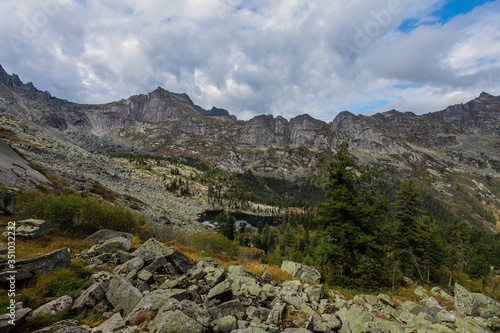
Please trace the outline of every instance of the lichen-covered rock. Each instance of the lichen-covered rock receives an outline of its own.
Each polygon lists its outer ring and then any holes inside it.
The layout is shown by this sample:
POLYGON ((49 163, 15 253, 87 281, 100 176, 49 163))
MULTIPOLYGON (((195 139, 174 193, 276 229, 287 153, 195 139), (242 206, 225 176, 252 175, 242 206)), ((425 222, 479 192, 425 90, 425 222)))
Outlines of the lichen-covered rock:
MULTIPOLYGON (((49 227, 50 227, 49 223, 43 220, 31 219, 27 219, 29 220, 16 221, 15 235, 21 237, 36 238, 45 235, 49 234, 49 227)), ((4 237, 8 237, 8 231, 6 231, 1 235, 4 237)))
POLYGON ((375 317, 364 308, 358 305, 354 304, 349 309, 345 308, 340 309, 338 313, 340 319, 342 324, 346 326, 346 329, 350 329, 352 331, 357 331, 362 328, 364 328, 366 323, 374 321, 373 320, 375 317))
POLYGON ((227 302, 226 302, 214 307, 208 309, 210 313, 214 319, 217 319, 231 315, 235 316, 239 313, 243 313, 245 312, 245 308, 242 303, 238 300, 232 300, 227 302))
POLYGON ((106 271, 99 271, 101 272, 97 272, 91 275, 90 280, 90 285, 101 283, 103 283, 102 287, 104 288, 104 285, 108 285, 110 280, 114 277, 113 273, 106 271))
POLYGON ((155 259, 163 257, 171 257, 174 253, 174 249, 173 249, 159 241, 154 238, 150 238, 149 240, 144 243, 136 250, 131 254, 135 257, 141 258, 144 262, 149 263, 153 262, 155 259))
POLYGON ((226 277, 226 270, 221 266, 213 259, 209 257, 202 257, 198 262, 194 271, 195 272, 203 271, 200 275, 210 287, 212 287, 223 281, 226 277))
POLYGON ((111 254, 116 253, 122 251, 129 251, 132 245, 131 241, 126 238, 122 237, 116 237, 107 240, 101 244, 97 244, 93 246, 87 251, 87 255, 94 257, 104 254, 111 254))
POLYGON ((115 313, 113 316, 104 322, 95 329, 95 332, 106 333, 114 333, 118 330, 117 329, 125 325, 125 322, 122 317, 120 313, 115 313))
POLYGON ((475 316, 479 315, 477 304, 472 294, 467 290, 463 287, 457 283, 455 283, 454 290, 454 301, 455 311, 465 315, 471 316, 475 316))
POLYGON ((121 274, 127 274, 133 271, 138 271, 142 268, 143 268, 145 263, 143 259, 139 257, 134 257, 121 265, 116 267, 114 271, 114 273, 121 274))
POLYGON ((471 332, 478 333, 491 333, 492 331, 486 327, 487 326, 477 321, 470 317, 466 317, 462 318, 458 317, 457 318, 455 322, 456 328, 455 332, 460 333, 467 333, 471 332))
POLYGON ((106 298, 113 306, 122 308, 124 316, 128 315, 137 304, 143 298, 143 294, 127 280, 121 276, 115 275, 109 284, 109 287, 106 293, 106 298))
POLYGON ((187 333, 203 333, 205 330, 203 326, 185 314, 178 310, 174 311, 170 311, 162 312, 160 308, 160 311, 152 322, 148 326, 151 333, 180 333, 178 332, 187 333))
POLYGON ((321 276, 319 272, 314 267, 301 264, 290 261, 284 260, 281 266, 282 270, 289 273, 295 277, 304 280, 308 280, 316 283, 320 283, 321 276))
POLYGON ((66 268, 70 267, 71 261, 70 250, 67 248, 63 248, 32 258, 30 258, 17 261, 16 266, 17 269, 24 269, 30 272, 43 272, 52 271, 59 268, 66 268))
POLYGON ((438 296, 447 301, 452 303, 454 302, 454 298, 439 287, 433 287, 430 292, 431 292, 432 295, 438 296))
POLYGON ((174 248, 174 252, 173 253, 169 258, 170 261, 178 272, 184 274, 194 266, 193 263, 190 258, 174 248))
POLYGON ((85 241, 90 243, 97 244, 101 244, 110 239, 118 237, 123 237, 131 241, 133 240, 134 236, 133 234, 125 232, 106 229, 101 229, 85 239, 85 241))
POLYGON ((104 282, 98 283, 93 284, 84 291, 75 301, 70 310, 80 313, 88 309, 92 309, 96 305, 105 298, 105 292, 103 288, 104 282))
POLYGON ((138 313, 152 309, 158 309, 162 307, 167 304, 179 301, 173 297, 171 292, 167 290, 154 290, 154 291, 147 293, 135 306, 125 318, 126 321, 129 321, 138 313))
POLYGON ((228 333, 238 329, 238 324, 237 319, 233 316, 226 316, 213 321, 213 324, 217 327, 219 332, 226 333, 228 333))
POLYGON ((277 302, 273 307, 268 317, 267 322, 271 324, 275 324, 276 325, 282 322, 284 318, 286 308, 286 304, 284 303, 277 302))
POLYGON ((212 288, 211 288, 207 296, 207 299, 214 299, 212 298, 223 300, 230 298, 233 294, 230 281, 229 280, 225 280, 212 288))
POLYGON ((50 302, 39 307, 31 312, 30 318, 34 318, 41 314, 45 314, 51 316, 53 316, 63 311, 69 310, 71 308, 73 301, 72 297, 68 296, 63 296, 50 302))

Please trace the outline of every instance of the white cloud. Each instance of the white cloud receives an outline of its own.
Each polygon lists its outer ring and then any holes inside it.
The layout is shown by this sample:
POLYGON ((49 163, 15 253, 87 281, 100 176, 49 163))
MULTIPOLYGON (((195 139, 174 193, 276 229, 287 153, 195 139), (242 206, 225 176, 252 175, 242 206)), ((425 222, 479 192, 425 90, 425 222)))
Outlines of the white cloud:
POLYGON ((24 81, 33 81, 37 87, 59 97, 86 103, 102 103, 152 91, 159 86, 171 91, 188 93, 194 102, 206 108, 223 107, 244 120, 261 113, 292 117, 304 112, 325 120, 331 120, 338 112, 346 109, 356 112, 360 106, 387 101, 380 111, 393 108, 418 112, 428 112, 471 99, 483 90, 499 95, 500 79, 500 13, 498 0, 477 8, 470 13, 456 17, 445 24, 422 25, 407 34, 396 29, 405 19, 414 18, 419 22, 432 21, 428 16, 443 4, 443 0, 383 0, 346 2, 341 0, 294 1, 234 0, 135 1, 129 0, 86 1, 56 0, 3 0, 0 4, 0 41, 0 62, 7 71, 18 73, 24 81), (402 89, 400 85, 410 85, 409 89, 402 89))

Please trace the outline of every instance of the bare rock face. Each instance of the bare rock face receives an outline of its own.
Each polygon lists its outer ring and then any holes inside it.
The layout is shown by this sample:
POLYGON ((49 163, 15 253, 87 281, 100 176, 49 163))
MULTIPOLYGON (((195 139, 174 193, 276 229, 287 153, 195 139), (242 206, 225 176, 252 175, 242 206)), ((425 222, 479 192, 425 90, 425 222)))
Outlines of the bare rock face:
POLYGON ((13 215, 15 212, 15 194, 8 192, 4 191, 0 191, 0 215, 9 216, 13 215))

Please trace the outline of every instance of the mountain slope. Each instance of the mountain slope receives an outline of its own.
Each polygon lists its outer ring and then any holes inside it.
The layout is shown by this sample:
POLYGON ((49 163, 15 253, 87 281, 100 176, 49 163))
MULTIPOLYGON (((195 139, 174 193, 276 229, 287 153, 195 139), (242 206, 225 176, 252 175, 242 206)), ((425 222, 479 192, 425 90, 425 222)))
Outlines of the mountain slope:
MULTIPOLYGON (((37 90, 32 83, 24 84, 16 74, 9 75, 0 67, 0 113, 2 126, 17 133, 23 140, 40 145, 40 152, 25 151, 27 159, 69 179, 74 187, 87 188, 77 179, 82 178, 102 183, 122 195, 130 195, 131 190, 127 184, 121 167, 134 168, 122 161, 109 157, 108 153, 149 154, 161 156, 190 156, 206 161, 211 167, 238 172, 251 170, 256 174, 292 180, 309 178, 340 143, 346 141, 355 148, 361 161, 379 169, 387 178, 396 181, 409 176, 416 177, 436 198, 455 207, 456 212, 463 215, 460 207, 471 196, 484 207, 496 212, 498 205, 500 166, 500 98, 484 93, 468 103, 451 106, 443 110, 422 115, 392 110, 371 116, 354 115, 348 112, 339 113, 330 124, 303 114, 288 120, 280 116, 260 115, 246 121, 239 121, 225 110, 214 108, 207 111, 194 104, 186 94, 177 94, 159 88, 151 93, 100 105, 81 105, 52 97, 50 93, 37 90), (103 177, 102 168, 105 164, 111 177, 103 177), (79 168, 71 168, 75 162, 79 168), (70 154, 61 154, 66 149, 70 154), (89 159, 88 163, 80 160, 89 159)), ((194 218, 184 219, 178 211, 167 206, 178 199, 157 205, 144 193, 140 199, 155 208, 157 220, 166 214, 170 220, 189 223, 194 218)), ((173 178, 161 170, 154 169, 146 175, 137 174, 136 178, 153 179, 158 183, 150 191, 163 194, 162 187, 173 178)), ((182 198, 198 206, 195 215, 206 209, 207 184, 199 183, 199 198, 182 198)), ((475 216, 476 220, 483 221, 482 216, 475 216)), ((183 178, 190 180, 188 172, 183 178)), ((490 228, 496 228, 490 220, 490 228)))

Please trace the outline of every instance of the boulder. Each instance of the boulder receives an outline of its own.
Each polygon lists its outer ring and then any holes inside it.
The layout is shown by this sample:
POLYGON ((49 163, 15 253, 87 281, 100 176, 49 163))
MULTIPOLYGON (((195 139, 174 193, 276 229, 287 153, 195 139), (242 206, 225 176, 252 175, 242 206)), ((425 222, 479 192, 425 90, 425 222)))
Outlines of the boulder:
POLYGON ((427 294, 427 292, 422 286, 418 286, 415 290, 414 293, 417 298, 421 300, 423 300, 429 297, 427 294))
POLYGON ((479 333, 489 333, 493 332, 489 329, 483 324, 477 321, 470 317, 466 317, 462 318, 458 317, 457 318, 455 322, 456 327, 457 327, 455 332, 460 333, 466 333, 470 332, 479 333))
POLYGON ((181 252, 177 250, 174 247, 174 252, 169 258, 170 262, 172 263, 176 270, 182 274, 186 273, 189 269, 193 268, 193 263, 189 257, 188 257, 181 252))
POLYGON ((465 315, 471 316, 475 316, 479 315, 478 307, 473 295, 467 290, 463 287, 457 283, 455 283, 454 290, 454 301, 455 311, 465 315))
POLYGON ((134 235, 130 233, 105 229, 101 229, 85 239, 85 241, 90 243, 97 244, 101 244, 110 239, 118 237, 122 237, 128 239, 129 241, 133 241, 134 235))
POLYGON ((430 292, 434 295, 440 297, 445 300, 451 303, 455 302, 454 301, 454 298, 447 293, 445 291, 438 287, 433 287, 430 292))
POLYGON ((116 275, 110 280, 109 287, 106 293, 106 298, 114 307, 118 307, 123 309, 123 315, 125 316, 132 311, 139 301, 143 298, 143 294, 127 280, 120 276, 116 275))
MULTIPOLYGON (((103 285, 109 285, 109 282, 112 278, 113 280, 114 275, 113 273, 106 271, 99 271, 101 272, 97 272, 91 275, 89 284, 92 285, 98 283, 103 283, 103 285)), ((108 289, 106 288, 102 287, 104 288, 102 289, 108 289)))
POLYGON ((105 292, 103 288, 103 282, 93 284, 84 291, 75 301, 72 306, 70 310, 80 313, 88 309, 91 309, 97 305, 101 301, 105 298, 105 292))
POLYGON ((214 319, 217 319, 225 317, 231 315, 235 316, 239 313, 243 313, 245 312, 245 308, 242 303, 238 300, 233 300, 226 302, 214 307, 208 309, 208 310, 214 319))
POLYGON ((129 321, 138 313, 152 309, 158 309, 162 307, 167 304, 170 304, 178 300, 171 297, 172 293, 167 290, 156 290, 146 294, 136 305, 133 309, 125 318, 126 321, 129 321))
POLYGON ((181 276, 176 279, 172 280, 167 280, 158 288, 161 289, 172 289, 176 288, 185 289, 189 287, 190 286, 190 282, 186 276, 181 276))
POLYGON ((177 300, 180 301, 189 299, 189 294, 187 290, 183 289, 158 289, 158 290, 153 291, 158 293, 159 294, 164 295, 161 297, 168 298, 172 298, 177 300))
POLYGON ((151 333, 177 333, 181 332, 186 333, 203 333, 205 330, 203 326, 185 314, 178 310, 172 311, 164 311, 163 312, 161 308, 159 312, 154 319, 148 326, 151 333))
POLYGON ((171 257, 174 253, 174 249, 173 249, 159 241, 154 238, 150 238, 149 240, 144 243, 136 250, 131 254, 135 257, 141 258, 144 262, 149 263, 153 262, 155 259, 163 257, 171 257))
POLYGON ((29 279, 34 276, 34 274, 24 269, 19 269, 13 273, 7 272, 0 272, 0 285, 9 285, 13 280, 17 284, 22 281, 28 280, 29 279))
POLYGON ((17 261, 16 266, 17 269, 22 269, 26 270, 30 272, 43 272, 52 271, 59 268, 66 268, 70 267, 71 261, 70 250, 67 248, 63 248, 32 258, 30 258, 17 261))
MULTIPOLYGON (((16 223, 15 233, 16 237, 25 237, 34 238, 49 234, 49 227, 50 227, 49 223, 43 220, 29 219, 28 220, 18 221, 16 223)), ((1 235, 4 237, 8 237, 8 232, 7 230, 1 235)))
POLYGON ((68 296, 63 296, 50 302, 39 307, 31 312, 30 318, 34 318, 41 314, 45 314, 51 316, 53 316, 63 311, 69 310, 71 308, 73 301, 72 297, 68 296))
POLYGON ((120 313, 115 313, 113 316, 104 322, 95 329, 94 332, 107 333, 112 333, 116 332, 117 328, 119 328, 125 325, 125 322, 122 317, 120 313))
POLYGON ((87 333, 92 331, 91 327, 81 324, 79 321, 71 319, 67 319, 58 322, 48 327, 32 332, 33 333, 87 333))
POLYGON ((313 332, 309 330, 304 328, 288 328, 284 330, 283 329, 282 333, 311 333, 313 332))
POLYGON ((144 260, 138 257, 134 257, 123 264, 115 268, 114 273, 123 273, 127 274, 133 271, 139 271, 144 265, 144 260))
POLYGON ((213 259, 209 257, 202 257, 198 262, 194 271, 195 272, 203 272, 199 274, 205 281, 210 287, 212 287, 223 281, 226 277, 226 270, 221 266, 213 259))
POLYGON ((9 192, 1 191, 0 192, 0 215, 6 216, 10 216, 14 214, 15 212, 16 205, 15 204, 15 194, 9 192))
POLYGON ((212 298, 223 300, 227 299, 232 297, 233 294, 230 281, 228 280, 224 280, 224 281, 218 284, 212 288, 209 292, 207 296, 207 299, 214 299, 212 298))
POLYGON ((17 310, 13 313, 7 313, 0 315, 0 332, 5 333, 11 333, 16 332, 18 327, 22 325, 28 318, 33 309, 27 308, 17 310), (13 321, 14 325, 9 321, 13 321))
POLYGON ((117 237, 106 240, 103 244, 97 244, 91 247, 87 252, 88 256, 95 257, 104 254, 111 254, 116 253, 120 251, 129 251, 132 245, 131 241, 126 238, 122 237, 117 237))
POLYGON ((319 272, 314 267, 301 264, 290 261, 284 260, 281 266, 282 270, 289 273, 294 276, 302 280, 308 280, 316 283, 320 283, 321 276, 319 272))
POLYGON ((286 308, 286 304, 284 303, 277 302, 273 307, 267 319, 268 323, 277 325, 281 323, 283 321, 285 313, 286 308))
POLYGON ((178 304, 177 308, 183 312, 185 313, 189 313, 189 315, 199 323, 204 326, 209 326, 209 325, 212 320, 210 313, 199 305, 191 301, 187 300, 183 300, 178 304))
POLYGON ((218 332, 227 333, 229 333, 237 329, 238 329, 238 323, 237 319, 233 316, 226 316, 213 321, 213 324, 218 328, 218 332))
MULTIPOLYGON (((366 324, 371 322, 374 320, 374 316, 370 313, 364 308, 358 305, 353 304, 350 309, 346 308, 342 308, 338 313, 340 319, 342 323, 346 326, 345 328, 353 331, 357 331, 362 332, 362 329, 366 327, 366 324)), ((368 332, 372 332, 370 329, 368 332)))

